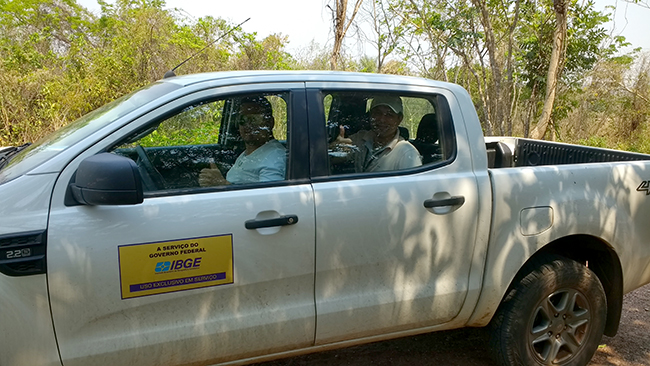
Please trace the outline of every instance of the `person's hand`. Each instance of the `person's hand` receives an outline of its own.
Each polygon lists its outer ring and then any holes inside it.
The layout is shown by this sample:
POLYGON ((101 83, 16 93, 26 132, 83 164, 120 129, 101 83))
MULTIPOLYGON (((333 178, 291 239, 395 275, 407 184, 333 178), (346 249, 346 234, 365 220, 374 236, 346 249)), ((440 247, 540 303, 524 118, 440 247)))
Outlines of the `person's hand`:
POLYGON ((352 146, 353 142, 350 138, 346 138, 345 135, 345 130, 344 126, 339 126, 339 134, 329 145, 329 149, 332 150, 343 150, 352 146))
POLYGON ((345 129, 343 125, 339 126, 339 134, 336 139, 331 143, 334 145, 350 145, 352 144, 352 140, 350 138, 346 138, 345 135, 345 129))
POLYGON ((339 134, 336 139, 329 144, 328 151, 329 156, 331 164, 337 164, 346 161, 351 158, 350 152, 356 150, 356 146, 353 143, 352 139, 345 137, 345 129, 342 125, 339 128, 339 134))
POLYGON ((220 171, 214 162, 210 162, 210 168, 202 169, 199 175, 199 183, 201 187, 206 187, 224 185, 228 184, 227 180, 225 179, 220 171))

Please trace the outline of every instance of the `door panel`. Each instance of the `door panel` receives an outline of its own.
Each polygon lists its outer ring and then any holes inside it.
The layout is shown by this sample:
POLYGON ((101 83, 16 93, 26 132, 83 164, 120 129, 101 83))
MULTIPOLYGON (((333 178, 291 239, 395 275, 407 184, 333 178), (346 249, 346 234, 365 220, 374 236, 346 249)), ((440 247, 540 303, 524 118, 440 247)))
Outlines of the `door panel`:
MULTIPOLYGON (((303 178, 305 173, 294 166, 304 166, 306 142, 293 133, 293 125, 305 122, 304 92, 296 86, 258 84, 256 89, 246 86, 246 94, 222 95, 218 89, 189 94, 142 117, 94 146, 71 162, 61 175, 54 189, 48 233, 48 279, 53 319, 63 365, 178 365, 216 363, 313 346, 315 333, 314 282, 315 254, 315 222, 313 192, 310 185, 279 178, 275 181, 226 182, 219 186, 198 186, 197 174, 207 167, 205 155, 213 150, 212 134, 225 128, 224 119, 237 124, 245 111, 261 115, 266 127, 272 112, 275 119, 275 149, 287 149, 286 177, 303 178), (144 203, 131 206, 71 206, 67 190, 77 167, 84 158, 105 151, 117 153, 138 161, 141 175, 153 177, 146 188, 144 203), (280 95, 262 110, 248 110, 252 93, 267 100, 270 95, 280 95), (180 161, 189 172, 165 169, 180 161), (222 100, 239 102, 227 111, 222 100), (157 148, 170 150, 163 158, 155 154, 157 148), (245 228, 252 221, 268 227, 245 228), (291 217, 276 224, 267 220, 291 217), (141 152, 129 156, 130 146, 141 152), (201 152, 197 158, 182 152, 201 152)), ((222 165, 224 177, 235 166, 222 165)), ((208 161, 219 164, 218 155, 212 155, 208 161)), ((228 126, 234 134, 240 125, 228 126)), ((249 162, 255 155, 247 155, 249 162)))
POLYGON ((48 242, 48 267, 53 317, 64 365, 143 365, 182 364, 206 360, 223 361, 312 345, 314 332, 313 280, 314 257, 313 236, 313 201, 310 186, 296 186, 146 199, 142 205, 107 207, 56 207, 52 210, 48 242), (117 246, 214 236, 232 235, 234 283, 211 287, 122 299, 117 246), (245 229, 244 222, 254 218, 261 212, 297 215, 300 221, 295 225, 279 227, 275 232, 245 229))
POLYGON ((328 115, 312 121, 312 130, 327 124, 330 133, 312 133, 313 161, 328 163, 327 167, 313 167, 316 208, 316 295, 317 323, 316 344, 321 344, 431 326, 451 321, 461 310, 468 292, 471 261, 475 245, 479 204, 477 181, 472 169, 470 152, 464 130, 455 131, 452 119, 452 110, 458 111, 452 94, 441 90, 413 89, 407 93, 404 88, 361 84, 352 89, 345 85, 326 85, 327 91, 314 82, 310 87, 309 103, 328 115), (358 162, 387 159, 415 149, 424 164, 378 163, 383 169, 371 169, 372 165, 358 162), (388 134, 395 140, 387 145, 372 140, 388 125, 396 131, 388 134), (340 161, 346 164, 354 163, 352 169, 341 168, 340 161), (323 145, 327 145, 328 156, 323 159, 323 145), (339 137, 331 139, 332 125, 339 137), (369 121, 355 129, 359 119, 369 121), (385 108, 373 112, 374 105, 385 108), (398 129, 394 122, 401 118, 398 129))
POLYGON ((315 184, 317 228, 316 298, 318 326, 316 343, 323 343, 439 324, 453 319, 461 309, 468 289, 468 281, 476 230, 475 216, 478 206, 474 174, 452 173, 454 165, 434 171, 408 176, 335 182, 315 184), (450 213, 440 215, 423 206, 424 201, 436 197, 464 196, 466 200, 461 207, 450 213))

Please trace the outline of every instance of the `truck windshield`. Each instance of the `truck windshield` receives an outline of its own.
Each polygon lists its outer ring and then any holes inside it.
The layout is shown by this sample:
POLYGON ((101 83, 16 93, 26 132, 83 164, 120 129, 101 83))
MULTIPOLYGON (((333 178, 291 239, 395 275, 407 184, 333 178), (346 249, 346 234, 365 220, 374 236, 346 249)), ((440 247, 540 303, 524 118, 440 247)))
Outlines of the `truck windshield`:
POLYGON ((119 98, 85 115, 74 122, 58 130, 19 152, 0 168, 0 184, 22 175, 82 140, 121 117, 150 102, 182 86, 165 82, 157 82, 119 98))

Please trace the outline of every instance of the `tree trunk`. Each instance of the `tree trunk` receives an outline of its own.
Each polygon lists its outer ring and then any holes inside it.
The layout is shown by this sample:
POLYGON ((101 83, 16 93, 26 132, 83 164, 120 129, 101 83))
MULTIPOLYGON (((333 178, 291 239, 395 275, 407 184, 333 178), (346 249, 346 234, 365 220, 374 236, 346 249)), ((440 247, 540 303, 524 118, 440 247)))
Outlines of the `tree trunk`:
POLYGON ((492 82, 486 82, 486 92, 489 97, 489 113, 490 122, 498 135, 512 134, 512 124, 511 117, 514 106, 513 99, 514 94, 513 67, 514 61, 513 50, 514 36, 519 19, 520 0, 515 0, 512 11, 504 9, 505 19, 507 26, 507 40, 505 53, 500 48, 504 46, 499 39, 501 33, 497 33, 494 28, 492 22, 495 10, 492 10, 486 0, 472 0, 472 4, 480 10, 480 20, 483 27, 485 38, 484 42, 487 49, 492 82), (511 20, 509 14, 513 14, 511 20))
POLYGON ((556 26, 554 34, 554 42, 547 77, 547 82, 546 95, 542 113, 537 125, 531 132, 530 137, 534 139, 541 139, 545 136, 549 126, 555 98, 556 94, 558 80, 562 70, 561 64, 561 60, 564 55, 564 45, 567 33, 567 20, 568 0, 554 0, 554 8, 556 16, 556 26))
POLYGON ((334 44, 330 60, 330 64, 331 70, 337 70, 341 50, 344 38, 358 11, 361 5, 363 0, 357 0, 352 14, 346 23, 348 0, 335 0, 335 9, 330 8, 333 14, 334 44))

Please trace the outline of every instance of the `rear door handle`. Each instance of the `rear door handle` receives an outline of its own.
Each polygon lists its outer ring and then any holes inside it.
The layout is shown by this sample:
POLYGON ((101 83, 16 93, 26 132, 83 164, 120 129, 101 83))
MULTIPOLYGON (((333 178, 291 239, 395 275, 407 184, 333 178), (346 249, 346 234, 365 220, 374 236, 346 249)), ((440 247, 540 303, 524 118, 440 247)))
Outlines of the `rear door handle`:
POLYGON ((245 221, 245 228, 253 230, 255 229, 281 226, 292 225, 298 222, 298 215, 286 215, 280 217, 269 219, 260 219, 258 220, 254 219, 245 221))
POLYGON ((465 200, 464 196, 454 196, 449 198, 443 199, 429 199, 424 201, 424 208, 433 208, 451 206, 460 206, 464 204, 465 200))

